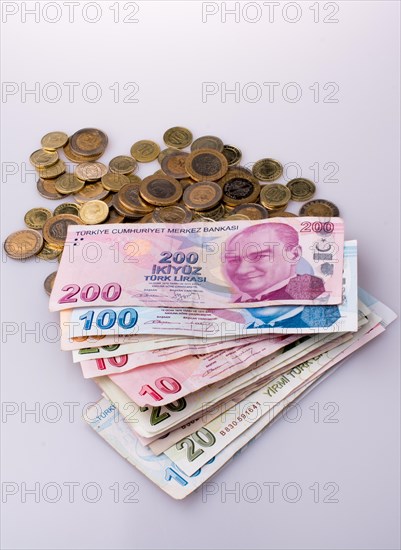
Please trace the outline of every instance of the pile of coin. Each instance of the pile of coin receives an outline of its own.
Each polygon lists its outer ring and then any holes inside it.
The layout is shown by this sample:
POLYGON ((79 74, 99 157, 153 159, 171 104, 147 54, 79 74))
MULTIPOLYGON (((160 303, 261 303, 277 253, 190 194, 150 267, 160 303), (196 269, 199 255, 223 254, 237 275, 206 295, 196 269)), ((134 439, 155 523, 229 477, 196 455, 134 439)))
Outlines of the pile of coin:
POLYGON ((173 127, 164 132, 163 139, 166 146, 163 150, 153 141, 141 140, 133 144, 128 155, 120 155, 110 160, 107 166, 99 161, 108 144, 108 137, 103 131, 93 128, 80 129, 71 136, 59 131, 48 133, 41 140, 41 148, 31 154, 30 161, 38 173, 37 190, 42 197, 52 200, 72 199, 57 206, 54 211, 42 207, 30 209, 23 218, 28 229, 20 230, 8 236, 3 246, 7 255, 20 260, 35 256, 45 260, 60 259, 69 225, 124 223, 189 223, 193 221, 211 222, 234 219, 256 220, 271 217, 291 217, 296 215, 285 210, 290 201, 305 202, 299 212, 300 216, 334 217, 339 215, 338 207, 326 200, 311 200, 316 190, 314 182, 303 178, 294 179, 285 184, 275 182, 283 175, 283 165, 276 160, 267 157, 257 161, 250 169, 239 165, 243 153, 236 147, 225 144, 219 137, 203 136, 193 140, 192 132, 182 127, 173 127), (157 159, 161 168, 143 179, 136 174, 139 164, 152 162, 157 159), (71 171, 67 171, 68 160, 73 163, 71 171), (59 158, 62 151, 66 160, 59 158))

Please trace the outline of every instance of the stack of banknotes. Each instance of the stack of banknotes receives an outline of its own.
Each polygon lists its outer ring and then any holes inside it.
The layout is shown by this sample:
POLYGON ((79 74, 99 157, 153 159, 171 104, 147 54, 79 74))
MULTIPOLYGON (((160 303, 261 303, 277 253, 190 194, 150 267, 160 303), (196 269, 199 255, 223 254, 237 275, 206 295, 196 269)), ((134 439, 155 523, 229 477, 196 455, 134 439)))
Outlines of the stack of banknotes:
POLYGON ((357 286, 357 241, 344 241, 344 224, 340 218, 276 218, 261 220, 229 220, 215 223, 70 226, 63 254, 50 299, 50 310, 60 312, 63 350, 71 350, 74 362, 80 364, 84 377, 93 379, 103 396, 90 410, 86 419, 92 428, 120 454, 172 497, 180 499, 191 493, 254 439, 291 403, 302 396, 346 357, 383 332, 396 315, 388 308, 357 286))

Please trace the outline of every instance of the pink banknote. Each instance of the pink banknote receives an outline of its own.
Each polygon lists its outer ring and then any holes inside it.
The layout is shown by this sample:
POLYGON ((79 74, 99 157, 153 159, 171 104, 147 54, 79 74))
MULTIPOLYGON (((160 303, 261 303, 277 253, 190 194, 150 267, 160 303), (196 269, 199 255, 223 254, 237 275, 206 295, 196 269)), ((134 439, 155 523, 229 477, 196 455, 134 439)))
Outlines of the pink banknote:
POLYGON ((245 308, 269 305, 316 305, 339 304, 342 300, 342 284, 344 233, 343 221, 339 218, 298 218, 226 221, 213 223, 167 224, 124 224, 100 226, 70 226, 61 262, 50 299, 51 311, 88 306, 132 306, 218 308, 245 308))

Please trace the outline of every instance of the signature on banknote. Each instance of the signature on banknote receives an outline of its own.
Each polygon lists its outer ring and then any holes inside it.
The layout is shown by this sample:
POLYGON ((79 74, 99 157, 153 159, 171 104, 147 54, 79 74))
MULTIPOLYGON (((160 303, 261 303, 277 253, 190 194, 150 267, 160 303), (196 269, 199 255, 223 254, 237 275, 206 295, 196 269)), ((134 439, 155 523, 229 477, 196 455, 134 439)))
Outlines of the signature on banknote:
POLYGON ((191 300, 195 302, 199 302, 201 298, 199 292, 187 290, 175 290, 173 294, 174 294, 174 297, 178 302, 191 300))

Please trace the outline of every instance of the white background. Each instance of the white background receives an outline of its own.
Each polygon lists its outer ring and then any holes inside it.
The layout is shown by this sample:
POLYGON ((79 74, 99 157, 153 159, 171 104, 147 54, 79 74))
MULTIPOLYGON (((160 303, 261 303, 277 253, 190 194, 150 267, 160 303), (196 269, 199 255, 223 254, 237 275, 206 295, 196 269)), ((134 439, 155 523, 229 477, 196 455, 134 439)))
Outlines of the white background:
MULTIPOLYGON (((133 10, 133 2, 104 2, 79 2, 71 23, 66 2, 37 2, 36 16, 23 14, 35 7, 35 2, 2 2, 2 241, 10 232, 24 228, 24 213, 35 205, 53 208, 58 204, 39 197, 28 160, 46 132, 60 129, 70 134, 85 126, 101 127, 110 137, 104 160, 126 153, 137 139, 149 138, 161 143, 164 130, 173 125, 190 127, 196 137, 211 133, 242 149, 245 165, 268 155, 291 167, 281 181, 291 179, 296 162, 304 177, 314 177, 311 166, 319 166, 317 197, 336 202, 346 223, 346 237, 359 239, 359 284, 399 313, 399 2, 325 2, 314 2, 280 3, 270 20, 266 2, 238 2, 237 16, 222 13, 236 3, 184 1, 138 2, 137 23, 122 22, 133 10), (216 94, 202 97, 203 82, 213 82, 216 94), (266 82, 278 82, 274 97, 269 97, 266 82), (239 96, 220 94, 224 87, 239 90, 239 96), (75 97, 69 97, 67 82, 76 82, 75 97), (136 83, 138 91, 129 101, 130 82, 136 83), (202 9, 216 12, 202 21, 202 9), (338 165, 338 172, 329 179, 332 165, 338 165), (335 88, 334 102, 324 101, 335 88), (36 86, 37 96, 24 93, 36 86), (291 103, 296 89, 303 94, 291 103)), ((358 353, 300 403, 300 421, 279 420, 241 456, 212 479, 215 496, 200 490, 183 501, 173 501, 108 447, 80 418, 84 405, 100 396, 95 384, 83 380, 79 368, 54 340, 57 315, 49 313, 43 280, 57 265, 32 261, 20 263, 2 257, 2 414, 3 547, 9 549, 213 548, 332 549, 399 548, 399 322, 394 323, 387 332, 358 353), (93 482, 102 490, 98 503, 87 502, 85 484, 93 482), (49 503, 55 492, 44 490, 53 481, 63 490, 59 502, 49 503), (125 483, 137 483, 136 502, 123 502, 130 491, 125 483), (331 490, 327 483, 338 485, 337 503, 325 503, 331 490), (290 502, 295 493, 282 488, 289 483, 301 490, 298 502, 290 502), (72 504, 69 500, 67 482, 78 482, 72 504), (267 482, 279 483, 270 503, 267 482), (48 403, 56 403, 61 416, 57 422, 49 421, 58 410, 48 403), (334 406, 336 423, 324 422, 334 406), (66 403, 76 403, 71 423, 66 403), (23 495, 38 484, 39 496, 23 495), (15 495, 4 494, 4 488, 15 487, 15 495), (23 412, 36 406, 37 416, 23 412), (310 487, 320 488, 319 497, 310 487)), ((140 167, 139 176, 152 172, 154 167, 140 167)))

